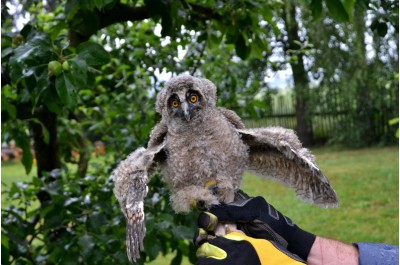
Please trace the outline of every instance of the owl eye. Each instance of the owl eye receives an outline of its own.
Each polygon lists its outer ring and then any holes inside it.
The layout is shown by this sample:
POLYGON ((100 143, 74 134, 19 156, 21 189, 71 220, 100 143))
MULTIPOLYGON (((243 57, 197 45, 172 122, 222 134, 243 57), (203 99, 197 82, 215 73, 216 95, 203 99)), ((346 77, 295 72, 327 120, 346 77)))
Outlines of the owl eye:
POLYGON ((197 95, 191 95, 189 100, 191 101, 189 102, 195 103, 199 100, 198 99, 197 95))
POLYGON ((172 107, 177 108, 179 106, 179 102, 176 100, 172 100, 171 105, 172 107))

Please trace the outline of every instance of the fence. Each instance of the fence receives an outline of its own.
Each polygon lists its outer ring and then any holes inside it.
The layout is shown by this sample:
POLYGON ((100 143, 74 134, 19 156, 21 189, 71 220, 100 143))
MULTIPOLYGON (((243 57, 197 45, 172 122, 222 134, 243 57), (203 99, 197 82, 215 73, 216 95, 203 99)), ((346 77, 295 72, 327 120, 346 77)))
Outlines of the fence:
MULTIPOLYGON (((346 118, 347 114, 345 113, 338 113, 334 114, 324 113, 317 113, 311 115, 312 128, 313 132, 314 140, 317 143, 323 143, 330 139, 334 137, 335 132, 337 129, 339 124, 346 118)), ((295 112, 291 114, 283 114, 269 115, 261 119, 257 120, 245 119, 244 122, 247 128, 252 128, 271 126, 279 126, 295 130, 297 125, 295 112)))
MULTIPOLYGON (((390 95, 389 100, 386 94, 382 93, 379 98, 373 99, 382 103, 384 107, 379 108, 375 108, 365 120, 358 119, 357 114, 354 110, 330 112, 322 112, 324 108, 317 106, 318 111, 310 114, 314 139, 314 143, 324 143, 329 140, 337 139, 341 133, 341 137, 345 137, 352 133, 356 134, 359 126, 364 126, 369 134, 369 137, 373 140, 365 141, 369 144, 384 142, 394 142, 394 137, 396 128, 389 125, 389 120, 399 115, 393 107, 394 103, 399 98, 395 95, 390 95)), ((270 103, 272 106, 272 113, 258 120, 244 119, 246 127, 251 128, 271 126, 281 126, 286 128, 295 129, 297 124, 296 119, 295 108, 292 93, 286 91, 284 94, 274 95, 270 103)), ((353 138, 362 137, 357 135, 352 135, 353 138)))

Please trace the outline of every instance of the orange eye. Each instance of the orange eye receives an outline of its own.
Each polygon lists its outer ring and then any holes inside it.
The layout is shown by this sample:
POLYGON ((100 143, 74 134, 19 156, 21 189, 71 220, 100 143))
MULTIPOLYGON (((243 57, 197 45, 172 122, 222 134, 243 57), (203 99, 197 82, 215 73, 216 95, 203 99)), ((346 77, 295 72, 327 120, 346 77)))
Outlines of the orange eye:
POLYGON ((177 108, 179 106, 179 102, 177 100, 173 100, 171 103, 172 107, 177 108))
POLYGON ((190 98, 190 102, 194 103, 198 101, 198 97, 196 95, 192 95, 190 98))

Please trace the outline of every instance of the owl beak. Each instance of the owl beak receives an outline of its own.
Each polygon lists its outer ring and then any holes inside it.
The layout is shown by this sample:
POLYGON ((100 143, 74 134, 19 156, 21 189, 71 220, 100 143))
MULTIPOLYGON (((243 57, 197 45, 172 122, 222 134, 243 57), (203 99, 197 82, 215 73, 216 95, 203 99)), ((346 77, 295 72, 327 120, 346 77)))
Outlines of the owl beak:
POLYGON ((184 118, 185 116, 186 121, 190 121, 191 117, 190 116, 189 108, 188 104, 184 103, 183 102, 182 106, 184 114, 184 118))

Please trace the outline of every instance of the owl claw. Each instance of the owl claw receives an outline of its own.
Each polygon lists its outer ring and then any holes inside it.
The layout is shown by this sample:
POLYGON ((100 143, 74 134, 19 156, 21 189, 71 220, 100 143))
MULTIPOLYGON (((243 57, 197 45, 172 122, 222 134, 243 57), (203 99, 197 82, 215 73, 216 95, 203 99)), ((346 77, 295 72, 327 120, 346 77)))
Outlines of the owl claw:
POLYGON ((206 202, 204 200, 201 200, 197 201, 197 203, 196 208, 201 211, 207 211, 208 209, 208 207, 206 207, 206 202))

